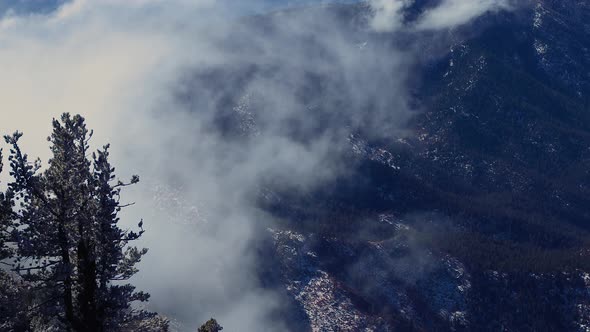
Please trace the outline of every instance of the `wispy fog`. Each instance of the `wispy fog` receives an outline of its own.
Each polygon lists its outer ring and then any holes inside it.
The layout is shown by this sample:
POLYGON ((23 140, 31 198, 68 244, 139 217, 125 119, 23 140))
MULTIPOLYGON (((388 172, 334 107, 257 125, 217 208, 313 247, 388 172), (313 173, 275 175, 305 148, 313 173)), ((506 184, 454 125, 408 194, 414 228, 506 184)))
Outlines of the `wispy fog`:
POLYGON ((138 173, 144 181, 126 192, 124 199, 138 203, 125 211, 124 220, 132 225, 143 216, 147 230, 142 244, 151 248, 134 283, 153 295, 149 307, 177 320, 183 330, 194 331, 197 325, 214 315, 228 331, 270 331, 287 330, 282 322, 271 314, 283 304, 277 294, 260 286, 256 267, 261 263, 255 249, 272 217, 258 208, 256 202, 265 183, 306 190, 347 171, 339 161, 351 131, 362 130, 364 136, 383 137, 411 135, 404 127, 412 112, 407 82, 421 50, 419 43, 398 41, 396 35, 454 28, 490 10, 508 8, 504 0, 444 0, 412 22, 405 22, 403 12, 413 1, 401 0, 375 0, 353 7, 313 7, 255 17, 265 10, 285 7, 269 1, 161 0, 94 1, 74 0, 47 14, 8 13, 0 22, 0 105, 2 114, 0 132, 24 131, 23 146, 30 154, 48 160, 47 141, 51 119, 63 112, 81 113, 95 131, 94 146, 111 141, 115 164, 122 178, 138 173))

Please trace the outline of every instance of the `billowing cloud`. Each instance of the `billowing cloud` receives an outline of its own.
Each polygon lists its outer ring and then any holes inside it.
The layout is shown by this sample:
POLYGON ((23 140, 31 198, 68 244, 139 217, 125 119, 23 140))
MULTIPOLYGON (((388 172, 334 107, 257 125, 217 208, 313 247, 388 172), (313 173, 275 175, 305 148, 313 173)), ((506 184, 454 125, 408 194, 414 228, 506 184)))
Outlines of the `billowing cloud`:
MULTIPOLYGON (((453 28, 467 23, 487 12, 503 10, 511 8, 511 2, 508 0, 443 0, 435 6, 424 11, 417 21, 409 23, 409 27, 419 30, 433 30, 453 28)), ((394 31, 400 29, 404 24, 404 10, 413 5, 416 0, 368 0, 373 12, 371 23, 372 27, 378 31, 394 31)))
POLYGON ((373 11, 373 16, 371 22, 372 28, 380 32, 394 31, 400 28, 403 24, 403 18, 404 10, 415 1, 413 0, 369 0, 369 3, 373 11))
MULTIPOLYGON (((182 330, 195 331, 197 324, 215 315, 228 330, 278 331, 287 329, 273 314, 282 306, 279 295, 260 286, 257 267, 261 264, 257 249, 274 218, 256 205, 266 184, 305 191, 346 171, 339 162, 350 132, 364 127, 364 135, 404 135, 404 126, 411 113, 406 83, 416 58, 413 47, 401 49, 374 36, 373 31, 390 31, 402 28, 402 12, 410 1, 373 0, 373 30, 358 28, 363 22, 346 10, 325 8, 243 17, 242 8, 266 8, 268 1, 241 1, 190 0, 73 1, 48 14, 23 15, 11 14, 0 20, 0 81, 1 133, 24 130, 23 148, 46 161, 49 153, 45 137, 50 133, 50 120, 63 112, 83 114, 95 131, 94 146, 111 141, 114 162, 122 178, 137 173, 145 180, 127 192, 125 199, 138 203, 125 211, 124 220, 132 225, 143 216, 147 231, 142 244, 151 248, 134 283, 153 294, 151 307, 180 321, 182 330), (237 129, 237 138, 227 133, 223 128, 237 129)), ((460 1, 449 0, 423 15, 417 26, 424 30, 448 27, 495 7, 492 1, 474 1, 475 7, 460 1)))
POLYGON ((487 12, 489 12, 509 9, 511 7, 508 0, 445 0, 438 6, 432 9, 426 11, 420 19, 417 25, 417 29, 432 30, 450 28, 462 25, 467 23, 487 12))

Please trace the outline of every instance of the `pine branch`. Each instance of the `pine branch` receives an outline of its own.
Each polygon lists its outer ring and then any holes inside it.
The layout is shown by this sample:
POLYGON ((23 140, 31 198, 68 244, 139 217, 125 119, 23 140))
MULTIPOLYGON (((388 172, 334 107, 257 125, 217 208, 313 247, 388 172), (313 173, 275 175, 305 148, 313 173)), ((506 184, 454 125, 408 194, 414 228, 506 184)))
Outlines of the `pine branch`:
POLYGON ((15 272, 28 271, 41 270, 46 268, 57 264, 61 262, 62 261, 54 261, 52 262, 41 266, 37 266, 25 268, 14 268, 11 270, 15 272))
POLYGON ((136 202, 134 202, 130 203, 117 206, 122 209, 123 208, 129 207, 132 206, 136 204, 136 202))

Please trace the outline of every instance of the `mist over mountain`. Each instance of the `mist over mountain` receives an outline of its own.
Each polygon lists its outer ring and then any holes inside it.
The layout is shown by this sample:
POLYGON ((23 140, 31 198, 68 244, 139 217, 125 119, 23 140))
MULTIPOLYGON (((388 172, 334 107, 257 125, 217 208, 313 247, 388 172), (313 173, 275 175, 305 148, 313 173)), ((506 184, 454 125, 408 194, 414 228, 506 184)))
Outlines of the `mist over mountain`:
POLYGON ((82 113, 96 132, 92 145, 113 142, 112 155, 119 168, 144 180, 125 197, 137 205, 122 212, 124 224, 145 218, 146 232, 140 244, 150 248, 132 282, 153 295, 147 307, 171 319, 171 330, 192 331, 213 315, 229 331, 590 331, 590 4, 580 0, 503 0, 237 1, 75 1, 66 2, 13 1, 0 5, 5 16, 0 22, 0 62, 7 73, 0 79, 1 133, 24 130, 23 146, 46 161, 48 121, 62 112, 82 113))

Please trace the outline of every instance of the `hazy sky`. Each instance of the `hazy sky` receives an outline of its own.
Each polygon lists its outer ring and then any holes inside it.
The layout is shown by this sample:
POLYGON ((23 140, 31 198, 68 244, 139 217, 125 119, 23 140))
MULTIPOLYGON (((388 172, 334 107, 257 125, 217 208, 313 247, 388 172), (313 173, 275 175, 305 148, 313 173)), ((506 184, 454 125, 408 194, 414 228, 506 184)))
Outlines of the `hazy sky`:
POLYGON ((402 22, 402 11, 412 3, 406 0, 369 0, 370 10, 363 12, 368 25, 355 28, 324 11, 271 15, 264 30, 254 24, 236 24, 236 16, 266 8, 275 1, 213 0, 74 0, 52 11, 31 11, 34 0, 19 3, 18 10, 6 11, 6 2, 0 8, 6 14, 0 21, 0 105, 1 109, 0 132, 24 131, 23 146, 30 154, 48 160, 47 138, 51 119, 64 112, 81 113, 95 131, 94 147, 111 142, 114 161, 121 178, 139 174, 143 181, 123 197, 138 204, 125 212, 125 223, 133 225, 143 216, 147 231, 142 244, 151 248, 134 283, 153 294, 150 307, 178 320, 187 331, 194 331, 199 323, 215 315, 228 330, 265 331, 285 330, 283 324, 269 316, 281 304, 276 295, 260 287, 255 274, 259 261, 252 246, 264 236, 263 222, 273 219, 254 204, 263 184, 270 178, 285 186, 306 190, 346 171, 337 161, 351 125, 367 126, 377 135, 408 134, 403 128, 411 112, 406 83, 419 50, 412 47, 399 48, 378 33, 415 33, 425 30, 442 31, 467 23, 487 11, 509 8, 504 0, 446 0, 413 22, 402 22), (219 114, 228 112, 248 125, 245 139, 227 139, 214 124, 219 114), (304 93, 311 73, 322 77, 320 92, 310 99, 304 93), (198 74, 220 71, 229 74, 226 85, 206 80, 198 74), (254 66, 266 72, 239 80, 232 73, 254 66), (320 112, 336 120, 316 131, 320 112), (291 132, 294 123, 301 132, 316 132, 312 139, 302 139, 291 132), (194 97, 190 105, 178 99, 179 90, 194 97), (226 96, 238 97, 228 105, 224 101, 226 96))

